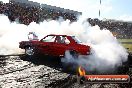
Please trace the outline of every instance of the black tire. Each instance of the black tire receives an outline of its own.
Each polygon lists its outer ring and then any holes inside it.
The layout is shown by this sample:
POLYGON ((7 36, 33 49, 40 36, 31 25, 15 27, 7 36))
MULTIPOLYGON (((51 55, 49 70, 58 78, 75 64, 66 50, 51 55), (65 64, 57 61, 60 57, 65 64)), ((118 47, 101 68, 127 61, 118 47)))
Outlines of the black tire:
MULTIPOLYGON (((70 71, 74 73, 76 73, 77 67, 78 69, 78 64, 75 62, 76 63, 72 62, 67 61, 69 62, 65 61, 67 62, 63 61, 62 60, 62 65, 63 71, 70 71)), ((78 59, 79 54, 75 51, 71 50, 69 52, 72 57, 73 58, 68 58, 71 59, 78 59)), ((67 57, 63 56, 65 57, 60 59, 67 59, 67 57)))
POLYGON ((34 49, 33 47, 26 47, 25 50, 25 54, 28 56, 33 56, 35 54, 34 49))
POLYGON ((74 59, 76 59, 80 56, 79 55, 76 51, 72 50, 71 49, 70 53, 74 59))

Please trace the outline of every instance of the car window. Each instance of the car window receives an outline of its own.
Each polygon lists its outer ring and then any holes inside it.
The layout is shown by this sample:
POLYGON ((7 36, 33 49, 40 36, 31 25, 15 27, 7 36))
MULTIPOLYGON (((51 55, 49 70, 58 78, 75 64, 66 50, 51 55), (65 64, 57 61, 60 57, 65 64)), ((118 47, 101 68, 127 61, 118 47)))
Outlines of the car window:
POLYGON ((60 36, 56 36, 56 38, 55 42, 58 43, 62 43, 62 37, 60 36))
POLYGON ((74 39, 76 43, 79 43, 77 44, 82 43, 79 39, 74 36, 72 36, 72 39, 74 39))
POLYGON ((66 37, 65 40, 65 44, 69 44, 70 42, 66 37))
POLYGON ((55 36, 48 36, 45 38, 41 40, 44 42, 54 42, 55 40, 55 36))
POLYGON ((57 35, 56 40, 55 42, 59 43, 68 44, 71 42, 64 36, 58 36, 57 35))

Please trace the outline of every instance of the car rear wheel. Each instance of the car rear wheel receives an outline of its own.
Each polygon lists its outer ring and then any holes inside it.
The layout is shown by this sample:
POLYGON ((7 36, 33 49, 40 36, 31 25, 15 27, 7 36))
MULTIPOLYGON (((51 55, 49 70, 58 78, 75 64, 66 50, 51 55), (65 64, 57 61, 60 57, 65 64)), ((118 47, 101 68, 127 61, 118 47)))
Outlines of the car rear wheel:
POLYGON ((76 59, 80 56, 79 55, 76 51, 72 50, 71 49, 70 53, 74 59, 76 59))
POLYGON ((74 63, 74 60, 76 60, 78 59, 79 55, 76 51, 72 50, 71 50, 67 52, 70 52, 68 53, 73 57, 69 57, 67 56, 68 54, 65 54, 64 58, 61 58, 62 60, 61 59, 62 63, 62 67, 64 71, 70 71, 74 73, 76 73, 77 67, 78 69, 78 63, 77 65, 76 61, 74 63), (70 61, 70 59, 71 59, 71 60, 70 61))
POLYGON ((29 56, 30 56, 34 55, 34 51, 33 47, 26 47, 25 50, 25 54, 29 56))

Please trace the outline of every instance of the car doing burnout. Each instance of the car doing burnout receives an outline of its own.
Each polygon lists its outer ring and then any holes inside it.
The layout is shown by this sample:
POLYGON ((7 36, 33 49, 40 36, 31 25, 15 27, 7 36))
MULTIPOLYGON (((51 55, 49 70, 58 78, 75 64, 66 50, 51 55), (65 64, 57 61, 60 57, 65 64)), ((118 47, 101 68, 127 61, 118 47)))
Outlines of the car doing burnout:
POLYGON ((23 41, 19 42, 19 48, 24 49, 25 49, 25 54, 28 55, 41 54, 53 56, 64 56, 66 51, 68 50, 71 53, 69 54, 76 55, 86 55, 90 54, 90 46, 82 44, 75 36, 60 35, 50 34, 52 35, 48 35, 41 39, 40 41, 38 40, 23 41))

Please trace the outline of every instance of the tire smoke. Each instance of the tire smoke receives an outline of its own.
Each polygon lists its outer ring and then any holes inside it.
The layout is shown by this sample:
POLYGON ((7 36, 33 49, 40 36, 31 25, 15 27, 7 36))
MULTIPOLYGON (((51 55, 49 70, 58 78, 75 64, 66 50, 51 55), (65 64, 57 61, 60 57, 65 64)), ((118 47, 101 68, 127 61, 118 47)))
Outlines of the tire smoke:
MULTIPOLYGON (((78 64, 78 66, 83 66, 87 72, 96 71, 94 72, 104 73, 108 72, 110 73, 114 72, 117 67, 122 65, 122 61, 123 62, 127 61, 128 55, 128 54, 125 48, 121 46, 121 44, 117 41, 116 37, 114 37, 110 31, 106 29, 100 30, 101 29, 97 26, 92 27, 90 26, 89 26, 85 31, 84 33, 81 33, 77 36, 86 44, 87 44, 91 46, 91 54, 86 56, 82 56, 81 54, 78 58, 73 58, 71 54, 68 52, 65 53, 65 58, 62 58, 62 62, 65 63, 69 63, 69 62, 74 64, 78 64)), ((86 24, 85 25, 86 27, 86 24)))
POLYGON ((22 41, 26 41, 28 40, 28 36, 27 36, 29 32, 34 32, 38 35, 39 39, 40 39, 47 35, 48 34, 59 34, 74 35, 78 37, 84 44, 87 44, 91 46, 91 55, 85 56, 81 56, 81 54, 78 58, 78 60, 74 60, 74 58, 71 58, 69 54, 66 54, 66 57, 62 61, 66 63, 70 62, 74 62, 80 65, 82 65, 89 71, 94 71, 92 70, 101 71, 106 71, 106 70, 115 68, 117 66, 121 65, 121 63, 127 60, 127 56, 128 56, 127 52, 124 47, 122 47, 120 43, 117 41, 116 37, 114 37, 110 31, 106 29, 100 30, 101 29, 97 26, 90 26, 89 23, 81 19, 76 22, 70 23, 69 19, 65 21, 61 20, 57 21, 53 20, 48 21, 44 21, 38 24, 37 24, 34 22, 30 23, 28 26, 14 22, 12 23, 10 22, 7 16, 1 15, 0 18, 1 22, 0 20, 0 55, 3 54, 5 55, 10 54, 14 54, 23 53, 24 51, 20 49, 19 48, 19 42, 22 41))

